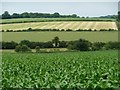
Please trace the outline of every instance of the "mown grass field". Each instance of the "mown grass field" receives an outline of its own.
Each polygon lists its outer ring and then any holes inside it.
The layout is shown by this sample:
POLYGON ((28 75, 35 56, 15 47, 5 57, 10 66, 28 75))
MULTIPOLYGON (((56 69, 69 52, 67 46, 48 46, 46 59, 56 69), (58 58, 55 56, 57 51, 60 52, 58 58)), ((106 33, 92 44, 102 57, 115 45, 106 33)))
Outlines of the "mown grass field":
POLYGON ((81 29, 86 30, 92 29, 93 30, 108 29, 106 30, 112 29, 117 30, 117 26, 115 22, 101 21, 59 21, 57 22, 37 22, 25 23, 21 23, 5 24, 0 24, 0 27, 2 27, 2 30, 24 30, 29 28, 36 29, 61 29, 59 30, 63 29, 67 30, 68 29, 77 30, 81 29))
POLYGON ((1 22, 0 23, 6 24, 11 23, 20 23, 33 22, 44 22, 48 21, 46 22, 53 21, 117 21, 115 19, 101 18, 18 18, 16 19, 0 19, 1 22))
POLYGON ((94 32, 63 32, 65 31, 61 32, 54 32, 50 31, 50 32, 48 31, 44 32, 40 31, 42 32, 2 32, 2 41, 13 41, 19 42, 22 40, 39 41, 42 42, 48 41, 50 41, 56 36, 57 36, 61 39, 60 40, 68 41, 72 41, 77 40, 81 38, 88 40, 92 42, 99 42, 97 41, 101 42, 116 41, 118 41, 118 32, 116 31, 112 31, 110 32, 106 31, 96 32, 98 31, 94 32))
POLYGON ((100 87, 103 88, 115 88, 119 87, 119 76, 118 57, 118 52, 116 51, 93 51, 95 52, 89 51, 91 52, 73 52, 53 53, 3 53, 2 58, 2 79, 3 77, 2 83, 2 87, 6 88, 10 87, 17 88, 64 88, 91 88, 89 87, 96 88, 100 87))

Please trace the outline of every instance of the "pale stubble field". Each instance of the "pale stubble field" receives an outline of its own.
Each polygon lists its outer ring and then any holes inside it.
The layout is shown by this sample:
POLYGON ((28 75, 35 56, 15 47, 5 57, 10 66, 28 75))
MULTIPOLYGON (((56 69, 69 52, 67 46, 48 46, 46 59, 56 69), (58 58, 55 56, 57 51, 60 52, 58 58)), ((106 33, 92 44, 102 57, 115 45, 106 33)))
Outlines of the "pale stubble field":
POLYGON ((36 29, 59 29, 62 30, 60 29, 68 30, 66 29, 78 30, 80 29, 85 30, 89 30, 89 29, 93 30, 108 29, 106 30, 112 29, 117 30, 117 27, 116 22, 100 21, 56 21, 54 22, 37 22, 21 23, 5 24, 0 24, 0 27, 2 27, 2 30, 25 30, 29 28, 36 29))

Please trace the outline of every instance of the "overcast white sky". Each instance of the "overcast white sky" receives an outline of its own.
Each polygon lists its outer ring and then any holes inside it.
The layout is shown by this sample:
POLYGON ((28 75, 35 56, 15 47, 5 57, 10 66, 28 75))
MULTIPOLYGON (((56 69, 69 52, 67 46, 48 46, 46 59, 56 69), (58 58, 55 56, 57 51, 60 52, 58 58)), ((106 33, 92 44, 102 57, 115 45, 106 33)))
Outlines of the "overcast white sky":
POLYGON ((44 0, 44 2, 39 2, 43 0, 34 0, 34 3, 33 0, 29 0, 29 3, 28 1, 27 3, 28 0, 21 0, 18 2, 14 2, 17 0, 2 0, 2 14, 4 11, 8 11, 11 13, 9 14, 16 13, 29 12, 33 12, 50 13, 59 12, 61 14, 76 14, 80 16, 94 16, 92 17, 96 16, 111 15, 117 14, 118 10, 118 0, 95 0, 97 1, 93 0, 74 0, 74 3, 73 0, 64 0, 65 1, 67 2, 62 2, 63 0, 57 0, 57 2, 52 2, 55 1, 56 0, 50 0, 48 1, 52 1, 50 2, 47 1, 49 0, 44 0), (24 1, 26 2, 22 2, 23 1, 24 1), (105 2, 102 2, 103 1, 105 2))
POLYGON ((0 0, 3 2, 119 2, 120 0, 0 0))

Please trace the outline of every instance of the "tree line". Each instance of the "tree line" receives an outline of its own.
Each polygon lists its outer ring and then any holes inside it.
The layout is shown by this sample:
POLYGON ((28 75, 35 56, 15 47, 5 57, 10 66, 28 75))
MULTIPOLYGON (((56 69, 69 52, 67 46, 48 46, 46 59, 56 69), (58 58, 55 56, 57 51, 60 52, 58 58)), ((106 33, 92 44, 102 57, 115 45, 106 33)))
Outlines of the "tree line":
POLYGON ((54 14, 46 13, 35 13, 29 12, 31 13, 25 12, 20 14, 16 13, 13 13, 11 16, 8 11, 5 11, 0 17, 0 18, 5 19, 18 18, 76 18, 80 17, 75 14, 69 15, 61 15, 57 12, 53 13, 54 14))
POLYGON ((117 15, 108 15, 106 16, 100 16, 100 18, 105 18, 116 19, 117 17, 117 15))
POLYGON ((53 41, 43 42, 32 42, 28 40, 23 40, 19 43, 13 42, 15 41, 7 42, 0 42, 0 43, 2 46, 0 48, 3 49, 14 49, 18 52, 22 52, 29 51, 32 49, 37 49, 35 50, 39 51, 39 49, 50 48, 68 48, 68 50, 72 50, 83 51, 90 51, 103 50, 107 50, 111 49, 112 50, 116 50, 120 49, 120 42, 105 42, 107 43, 103 42, 91 42, 87 40, 83 39, 81 39, 74 41, 61 41, 60 42, 59 37, 53 37, 55 38, 51 40, 53 41))
POLYGON ((67 41, 60 41, 58 37, 55 37, 52 41, 44 42, 34 42, 27 40, 23 40, 19 43, 13 41, 7 42, 3 42, 5 41, 0 42, 2 46, 1 49, 16 49, 14 48, 18 45, 26 45, 32 49, 35 49, 36 46, 39 46, 41 48, 55 48, 53 47, 58 48, 66 48, 67 46, 67 41), (59 47, 58 45, 59 42, 59 47))
POLYGON ((89 29, 79 29, 75 30, 71 29, 37 29, 27 28, 29 29, 19 30, 1 30, 1 32, 30 32, 43 31, 118 31, 114 29, 102 29, 98 30, 94 29, 95 30, 89 29))
MULTIPOLYGON (((32 13, 32 12, 29 13, 29 12, 24 12, 20 14, 18 13, 9 14, 9 12, 8 11, 5 11, 2 15, 0 15, 0 18, 2 18, 2 19, 11 19, 11 18, 80 18, 81 17, 75 14, 72 14, 72 15, 61 15, 58 12, 55 12, 56 13, 50 14, 50 13, 38 13, 37 11, 36 13, 32 13)), ((99 18, 110 18, 110 19, 116 19, 117 15, 107 15, 107 16, 100 16, 99 18)), ((86 18, 89 18, 88 16, 86 18)), ((85 17, 82 17, 82 18, 85 18, 85 17)), ((95 18, 96 18, 96 17, 95 18)), ((98 18, 98 17, 97 18, 98 18)))

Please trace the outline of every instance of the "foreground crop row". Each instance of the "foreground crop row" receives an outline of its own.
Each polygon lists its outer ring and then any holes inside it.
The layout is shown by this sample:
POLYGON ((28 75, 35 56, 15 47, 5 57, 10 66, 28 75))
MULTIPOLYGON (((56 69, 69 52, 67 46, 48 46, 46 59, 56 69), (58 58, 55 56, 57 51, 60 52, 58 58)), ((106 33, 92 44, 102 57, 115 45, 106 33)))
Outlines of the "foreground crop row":
POLYGON ((3 59, 2 64, 3 68, 2 73, 3 74, 2 87, 17 87, 15 88, 25 87, 29 88, 34 87, 43 87, 48 88, 53 87, 60 88, 71 88, 75 87, 79 88, 96 87, 100 87, 104 88, 111 87, 118 87, 119 85, 118 79, 119 79, 118 75, 119 71, 118 66, 118 60, 117 51, 100 51, 98 52, 73 52, 53 53, 37 53, 39 54, 31 53, 23 53, 25 54, 19 53, 3 53, 3 59))

